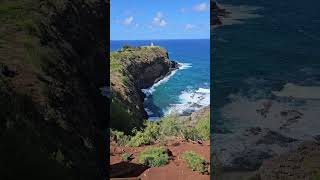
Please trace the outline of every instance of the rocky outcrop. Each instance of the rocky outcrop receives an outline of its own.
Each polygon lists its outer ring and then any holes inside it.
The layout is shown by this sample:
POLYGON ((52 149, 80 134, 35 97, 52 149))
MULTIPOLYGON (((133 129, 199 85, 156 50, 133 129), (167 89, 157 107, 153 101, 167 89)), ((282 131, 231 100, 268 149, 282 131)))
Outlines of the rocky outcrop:
POLYGON ((1 7, 3 7, 0 31, 1 35, 0 56, 0 162, 0 179, 102 179, 105 169, 106 156, 104 152, 105 146, 104 132, 107 119, 107 100, 101 94, 99 88, 106 85, 108 80, 106 75, 108 66, 105 53, 106 27, 105 2, 92 0, 84 1, 72 1, 62 0, 58 1, 44 0, 26 1, 1 1, 1 7))
POLYGON ((301 144, 297 150, 278 156, 264 162, 260 168, 258 172, 258 179, 263 180, 267 180, 271 179, 276 180, 291 179, 289 180, 319 179, 320 175, 320 142, 306 142, 301 144))
POLYGON ((121 51, 111 53, 111 92, 112 96, 111 115, 111 128, 113 128, 124 131, 128 131, 135 127, 137 128, 142 126, 144 119, 147 119, 147 114, 145 111, 143 103, 145 95, 143 93, 141 89, 145 89, 152 86, 155 83, 171 73, 171 71, 178 68, 178 63, 169 60, 168 52, 164 49, 159 47, 144 46, 146 47, 131 48, 122 49, 121 51))
MULTIPOLYGON (((265 160, 289 151, 289 150, 297 147, 297 145, 301 143, 300 141, 291 137, 288 137, 275 131, 266 128, 254 127, 245 130, 245 131, 238 134, 215 134, 212 138, 217 145, 212 156, 217 158, 222 169, 226 171, 254 171, 258 169, 265 160)), ((214 163, 214 167, 219 165, 214 163)))

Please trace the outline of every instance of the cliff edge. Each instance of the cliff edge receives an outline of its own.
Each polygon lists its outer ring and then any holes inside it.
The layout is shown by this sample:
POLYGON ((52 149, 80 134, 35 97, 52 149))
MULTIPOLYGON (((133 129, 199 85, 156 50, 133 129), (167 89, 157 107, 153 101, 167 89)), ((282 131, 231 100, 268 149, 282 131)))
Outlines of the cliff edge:
POLYGON ((150 87, 155 83, 167 75, 171 73, 171 71, 178 68, 178 63, 169 60, 168 54, 166 50, 160 47, 154 46, 146 46, 142 47, 124 47, 119 51, 110 53, 111 69, 110 67, 111 83, 111 94, 112 98, 111 109, 111 128, 113 128, 124 131, 128 131, 135 127, 141 127, 143 124, 143 120, 148 118, 143 105, 145 95, 143 93, 141 89, 145 89, 150 87))

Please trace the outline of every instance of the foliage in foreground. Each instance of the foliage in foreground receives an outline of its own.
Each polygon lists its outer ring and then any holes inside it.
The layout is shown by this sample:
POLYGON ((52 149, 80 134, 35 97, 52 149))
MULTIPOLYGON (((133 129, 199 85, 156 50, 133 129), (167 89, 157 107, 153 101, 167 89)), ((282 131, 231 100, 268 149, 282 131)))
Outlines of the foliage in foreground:
POLYGON ((147 148, 139 154, 139 163, 143 164, 150 167, 159 167, 167 164, 169 160, 169 156, 168 155, 163 147, 151 147, 147 148))
POLYGON ((149 145, 156 142, 156 141, 163 140, 167 139, 171 137, 178 137, 183 138, 187 140, 209 140, 210 136, 210 119, 208 115, 199 120, 195 126, 196 127, 189 127, 187 121, 183 121, 176 116, 170 116, 162 118, 159 122, 154 122, 146 121, 144 124, 144 128, 140 130, 134 129, 130 135, 126 135, 122 132, 114 130, 111 131, 111 141, 116 143, 122 145, 133 147, 138 147, 144 145, 149 145))
POLYGON ((188 167, 192 169, 194 171, 198 171, 202 173, 205 173, 207 170, 205 164, 206 163, 204 159, 199 155, 192 151, 188 151, 182 154, 182 159, 184 159, 187 163, 188 167))
POLYGON ((125 153, 121 155, 121 159, 124 161, 129 161, 130 159, 130 154, 126 153, 125 153))
POLYGON ((157 123, 148 121, 144 123, 145 127, 143 130, 139 131, 134 130, 133 134, 134 133, 135 134, 126 145, 133 147, 137 147, 143 145, 148 145, 156 141, 157 137, 159 137, 160 136, 159 131, 160 126, 157 123))

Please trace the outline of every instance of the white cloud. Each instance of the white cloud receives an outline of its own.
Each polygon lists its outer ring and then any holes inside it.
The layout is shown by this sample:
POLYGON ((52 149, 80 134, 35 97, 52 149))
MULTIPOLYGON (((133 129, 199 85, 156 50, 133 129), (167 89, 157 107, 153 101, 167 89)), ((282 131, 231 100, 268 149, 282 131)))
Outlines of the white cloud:
POLYGON ((163 18, 163 14, 161 12, 157 12, 156 16, 153 18, 152 24, 153 24, 157 26, 163 27, 167 25, 167 23, 163 18))
POLYGON ((181 13, 185 13, 186 11, 186 9, 184 8, 182 8, 178 11, 181 13))
POLYGON ((194 29, 196 26, 191 24, 186 24, 185 29, 188 30, 194 29))
POLYGON ((128 25, 132 24, 132 23, 134 19, 134 17, 132 16, 130 16, 126 18, 123 22, 124 25, 128 25))
POLYGON ((209 4, 205 3, 201 3, 196 5, 193 7, 193 10, 199 12, 203 12, 209 10, 210 6, 209 8, 209 4))

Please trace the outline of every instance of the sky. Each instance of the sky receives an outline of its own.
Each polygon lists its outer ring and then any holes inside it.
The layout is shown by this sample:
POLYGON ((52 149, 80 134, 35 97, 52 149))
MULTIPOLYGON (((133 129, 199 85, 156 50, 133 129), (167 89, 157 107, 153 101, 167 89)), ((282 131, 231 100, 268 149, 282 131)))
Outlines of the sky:
POLYGON ((110 15, 110 40, 141 40, 164 39, 210 39, 210 0, 134 0, 136 1, 128 0, 110 0, 110 6, 111 10, 110 15))

